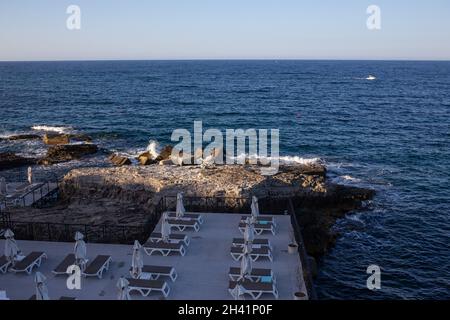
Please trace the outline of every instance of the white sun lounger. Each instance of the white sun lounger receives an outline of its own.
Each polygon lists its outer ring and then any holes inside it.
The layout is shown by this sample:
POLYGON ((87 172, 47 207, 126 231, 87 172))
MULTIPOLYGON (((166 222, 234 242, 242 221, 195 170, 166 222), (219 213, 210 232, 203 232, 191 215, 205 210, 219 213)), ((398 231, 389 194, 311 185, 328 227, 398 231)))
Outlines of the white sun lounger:
POLYGON ((42 261, 43 258, 47 258, 47 255, 43 252, 32 252, 29 254, 24 258, 20 261, 16 262, 15 264, 10 270, 16 273, 21 272, 25 272, 30 275, 34 267, 38 267, 41 265, 42 261))
POLYGON ((167 298, 170 292, 170 288, 167 283, 167 282, 159 280, 149 280, 139 279, 127 278, 129 284, 128 286, 130 294, 133 291, 138 291, 141 295, 145 297, 149 295, 152 291, 156 291, 160 292, 167 298))
POLYGON ((168 222, 170 226, 173 227, 177 228, 180 232, 182 232, 188 228, 191 228, 195 230, 195 232, 198 232, 200 229, 199 223, 196 221, 191 220, 187 219, 167 219, 167 224, 168 222))
MULTIPOLYGON (((199 224, 203 224, 204 222, 203 217, 201 214, 193 213, 185 213, 183 216, 183 218, 187 218, 191 220, 193 220, 199 223, 199 224)), ((177 218, 177 217, 175 212, 167 212, 169 218, 177 218)))
MULTIPOLYGON (((257 247, 266 246, 270 248, 271 250, 273 249, 271 243, 269 239, 260 238, 258 239, 259 238, 255 239, 252 242, 253 247, 257 247)), ((245 243, 245 242, 244 238, 233 238, 232 245, 238 247, 244 247, 245 243)))
MULTIPOLYGON (((143 265, 142 272, 140 279, 145 279, 143 275, 144 275, 148 276, 150 280, 157 280, 161 277, 165 276, 170 278, 173 282, 177 279, 177 274, 174 267, 168 266, 143 265)), ((132 269, 130 267, 130 273, 133 277, 132 273, 132 269)))
POLYGON ((63 275, 61 274, 67 275, 67 270, 69 266, 74 265, 75 265, 76 260, 74 254, 68 254, 58 266, 53 270, 52 271, 53 274, 58 275, 63 275))
POLYGON ((173 252, 178 253, 183 256, 186 254, 186 250, 183 244, 181 243, 170 243, 158 242, 152 243, 146 242, 148 243, 144 244, 143 248, 147 255, 151 255, 156 252, 160 253, 164 256, 168 256, 169 254, 173 252))
MULTIPOLYGON (((250 254, 250 258, 254 261, 255 261, 262 257, 266 257, 267 258, 271 261, 273 261, 273 256, 271 251, 269 247, 261 247, 259 248, 253 248, 251 253, 250 254)), ((244 248, 242 247, 231 247, 230 253, 232 257, 235 261, 239 261, 244 255, 244 248)))
MULTIPOLYGON (((259 223, 259 222, 266 223, 272 223, 276 228, 276 222, 274 217, 272 216, 259 216, 256 218, 256 222, 259 223)), ((246 216, 241 216, 241 222, 245 222, 247 219, 251 219, 252 216, 250 215, 244 215, 246 216)))
MULTIPOLYGON (((263 232, 268 231, 275 235, 275 229, 273 224, 269 222, 268 222, 265 224, 257 223, 253 225, 255 232, 257 235, 261 235, 263 232)), ((244 222, 240 222, 239 225, 239 229, 242 234, 244 234, 246 226, 246 223, 244 222)))
MULTIPOLYGON (((262 280, 269 279, 273 282, 275 282, 275 277, 272 270, 270 269, 265 269, 253 268, 250 275, 247 275, 246 279, 253 282, 261 282, 262 280)), ((240 273, 241 269, 238 267, 230 267, 229 274, 230 279, 233 281, 238 281, 241 277, 240 273)))
POLYGON ((110 255, 98 255, 86 268, 82 274, 86 277, 95 276, 99 278, 100 279, 102 279, 103 272, 109 269, 109 266, 112 260, 110 255))
POLYGON ((5 257, 7 256, 1 256, 0 259, 0 273, 6 274, 5 273, 7 272, 8 268, 11 264, 11 262, 5 257))
MULTIPOLYGON (((190 238, 187 235, 183 234, 178 234, 174 233, 169 235, 169 241, 172 242, 176 243, 181 242, 185 244, 187 246, 189 246, 190 242, 190 238)), ((160 233, 153 232, 150 236, 149 240, 152 242, 158 242, 162 241, 162 234, 160 233)))
MULTIPOLYGON (((244 291, 244 294, 248 294, 249 295, 255 300, 259 299, 263 294, 272 294, 277 300, 279 296, 276 288, 275 283, 255 282, 246 281, 239 284, 243 287, 244 291)), ((232 291, 238 283, 239 282, 231 281, 229 283, 229 292, 231 293, 232 291)))

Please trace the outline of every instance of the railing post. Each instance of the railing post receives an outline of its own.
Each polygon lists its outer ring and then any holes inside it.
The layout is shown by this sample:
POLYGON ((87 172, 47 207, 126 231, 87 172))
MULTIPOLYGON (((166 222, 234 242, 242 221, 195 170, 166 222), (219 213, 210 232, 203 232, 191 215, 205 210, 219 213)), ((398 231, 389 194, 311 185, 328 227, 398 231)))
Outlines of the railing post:
POLYGON ((51 223, 47 223, 48 235, 49 241, 52 241, 51 229, 50 224, 51 223))

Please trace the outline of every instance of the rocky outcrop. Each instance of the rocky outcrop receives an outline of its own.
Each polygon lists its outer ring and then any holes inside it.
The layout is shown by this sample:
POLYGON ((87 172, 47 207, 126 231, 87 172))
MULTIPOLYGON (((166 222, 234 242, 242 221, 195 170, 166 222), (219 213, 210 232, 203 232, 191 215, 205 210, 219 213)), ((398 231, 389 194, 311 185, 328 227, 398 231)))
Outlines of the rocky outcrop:
POLYGON ((43 142, 48 145, 56 145, 69 144, 70 142, 70 140, 69 135, 65 134, 54 134, 46 133, 43 138, 43 142))
POLYGON ((71 142, 87 142, 89 143, 93 141, 93 139, 89 136, 85 134, 79 133, 77 134, 69 134, 68 136, 71 142))
POLYGON ((4 138, 0 138, 0 140, 18 141, 19 140, 37 140, 41 139, 41 137, 40 135, 30 134, 19 134, 17 135, 12 135, 8 137, 4 138))
POLYGON ((0 170, 4 170, 13 168, 18 167, 36 164, 36 159, 32 158, 27 158, 20 156, 17 155, 13 153, 0 153, 0 170))
POLYGON ((109 158, 109 159, 113 164, 115 166, 120 166, 131 165, 131 160, 128 158, 127 157, 116 154, 112 154, 109 158))
POLYGON ((60 202, 58 207, 15 213, 17 219, 40 221, 88 223, 106 223, 142 225, 146 223, 149 215, 165 195, 173 196, 182 191, 186 196, 238 198, 249 198, 254 195, 261 199, 270 197, 270 203, 284 202, 287 197, 292 199, 308 254, 315 257, 321 256, 332 247, 339 234, 332 229, 335 222, 349 212, 360 207, 363 201, 371 199, 374 195, 373 190, 337 185, 327 180, 325 167, 319 164, 282 166, 277 174, 272 176, 262 176, 259 167, 250 165, 213 165, 208 167, 196 166, 129 166, 102 168, 86 168, 74 169, 67 174, 60 185, 60 202))
POLYGON ((139 161, 140 165, 149 165, 157 163, 158 162, 154 159, 156 158, 150 151, 146 151, 138 156, 137 160, 139 161))
POLYGON ((58 145, 50 146, 45 157, 39 161, 39 164, 47 165, 79 159, 90 154, 94 154, 98 151, 98 147, 94 144, 77 144, 71 145, 67 144, 65 145, 58 145))
POLYGON ((156 158, 156 162, 160 162, 161 161, 170 159, 171 157, 173 147, 169 145, 165 146, 156 158))

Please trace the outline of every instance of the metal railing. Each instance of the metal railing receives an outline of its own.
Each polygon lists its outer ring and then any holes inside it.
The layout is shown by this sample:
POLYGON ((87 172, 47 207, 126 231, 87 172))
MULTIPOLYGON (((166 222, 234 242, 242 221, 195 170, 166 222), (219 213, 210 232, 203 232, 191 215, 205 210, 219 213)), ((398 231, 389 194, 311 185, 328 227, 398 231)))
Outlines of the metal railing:
POLYGON ((294 207, 292 200, 289 197, 288 203, 289 207, 288 211, 291 218, 291 223, 293 228, 295 239, 297 243, 298 247, 298 251, 300 258, 302 264, 303 276, 308 294, 310 300, 316 300, 317 297, 313 282, 313 276, 311 267, 309 257, 307 253, 302 234, 301 230, 294 207))

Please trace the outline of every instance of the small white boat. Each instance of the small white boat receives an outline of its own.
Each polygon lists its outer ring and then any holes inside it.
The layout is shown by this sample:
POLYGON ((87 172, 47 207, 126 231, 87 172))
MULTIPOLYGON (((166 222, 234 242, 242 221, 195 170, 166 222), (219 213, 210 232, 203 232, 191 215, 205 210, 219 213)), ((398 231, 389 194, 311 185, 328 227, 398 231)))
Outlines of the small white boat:
POLYGON ((376 80, 376 77, 372 75, 370 75, 365 79, 368 80, 376 80))

